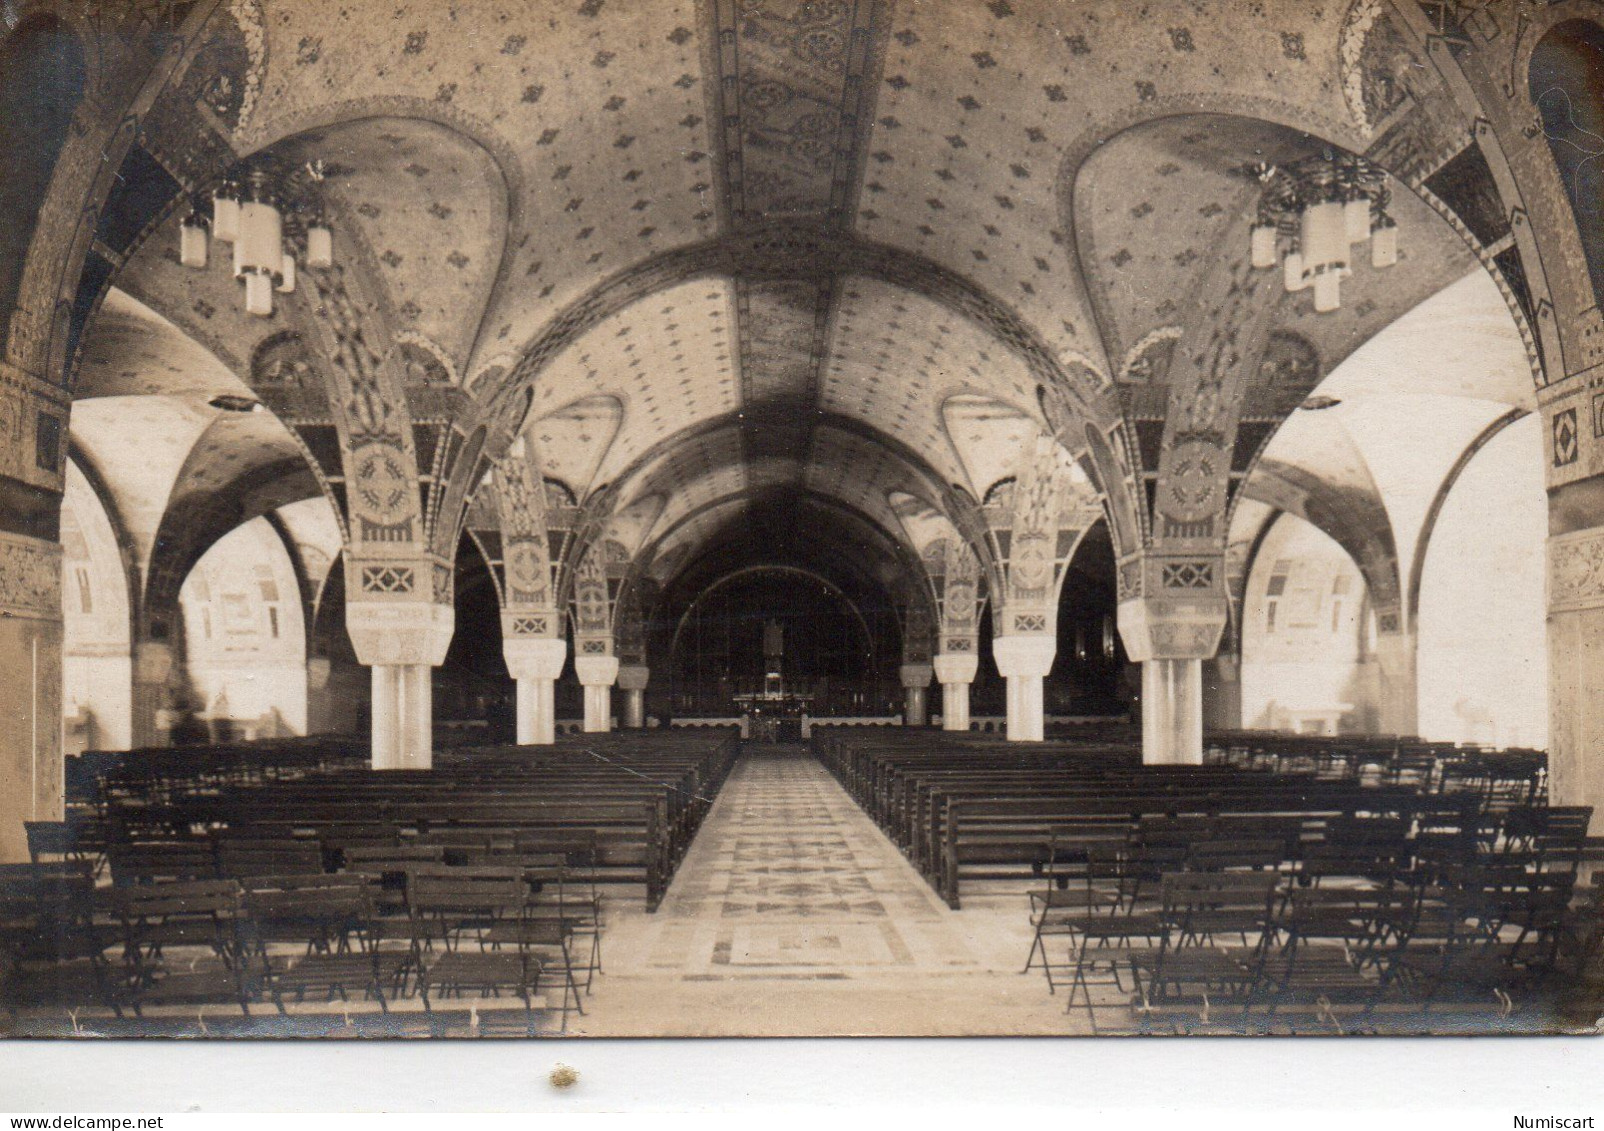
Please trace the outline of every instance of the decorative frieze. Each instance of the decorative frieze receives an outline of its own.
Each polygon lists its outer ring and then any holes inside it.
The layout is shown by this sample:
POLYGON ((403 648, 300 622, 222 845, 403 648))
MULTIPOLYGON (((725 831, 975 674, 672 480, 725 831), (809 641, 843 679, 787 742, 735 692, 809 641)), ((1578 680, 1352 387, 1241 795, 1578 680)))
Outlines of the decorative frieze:
POLYGON ((61 594, 61 548, 57 544, 0 532, 0 615, 58 620, 62 617, 61 594))
POLYGON ((1569 534, 1550 537, 1548 544, 1548 608, 1551 613, 1604 607, 1604 527, 1595 527, 1569 534))

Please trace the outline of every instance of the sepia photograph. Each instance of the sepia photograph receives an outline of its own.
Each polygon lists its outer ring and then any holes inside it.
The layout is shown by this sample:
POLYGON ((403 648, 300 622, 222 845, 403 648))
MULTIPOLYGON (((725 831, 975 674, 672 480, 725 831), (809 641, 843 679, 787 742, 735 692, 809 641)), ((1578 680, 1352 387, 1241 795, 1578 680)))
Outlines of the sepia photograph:
POLYGON ((497 1038, 1327 1037, 1596 1035, 1604 1007, 1604 574, 1604 4, 1563 0, 0 0, 0 1037, 50 1049, 130 1038, 237 1043, 497 1038))

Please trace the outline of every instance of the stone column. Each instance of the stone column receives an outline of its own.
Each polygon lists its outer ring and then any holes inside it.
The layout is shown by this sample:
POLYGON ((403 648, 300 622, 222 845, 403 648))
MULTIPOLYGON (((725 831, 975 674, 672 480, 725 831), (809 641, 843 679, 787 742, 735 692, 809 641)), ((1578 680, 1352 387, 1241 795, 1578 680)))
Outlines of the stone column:
POLYGON ((622 727, 630 729, 643 729, 646 724, 644 693, 649 680, 650 670, 645 664, 621 664, 617 676, 617 685, 625 694, 622 727))
POLYGON ((509 671, 516 683, 516 742, 520 745, 552 745, 555 741, 555 682, 560 675, 567 658, 567 643, 564 639, 504 636, 503 655, 509 671))
POLYGON ((1604 827, 1604 696, 1599 691, 1604 688, 1604 525, 1553 535, 1548 540, 1549 710, 1549 801, 1556 805, 1592 805, 1595 810, 1591 831, 1597 836, 1604 827))
POLYGON ((58 544, 0 532, 0 864, 28 861, 24 821, 59 820, 63 817, 61 552, 58 544))
POLYGON ((1242 728, 1242 693, 1240 656, 1223 652, 1212 660, 1204 663, 1203 673, 1204 721, 1209 728, 1219 730, 1237 730, 1242 728))
POLYGON ((942 689, 943 730, 968 732, 970 726, 970 687, 978 671, 978 655, 967 652, 937 654, 933 660, 933 667, 942 689))
POLYGON ((1378 725, 1381 734, 1415 736, 1419 731, 1418 709, 1417 638, 1415 634, 1381 632, 1376 635, 1374 657, 1378 679, 1379 700, 1378 725))
POLYGON ((382 601, 354 601, 346 606, 346 626, 359 662, 372 669, 372 765, 374 769, 429 769, 432 765, 432 668, 442 664, 454 630, 454 609, 426 602, 382 601))
POLYGON ((616 656, 602 655, 577 655, 574 662, 575 672, 584 690, 584 733, 605 733, 611 729, 611 689, 619 673, 620 661, 616 656))
POLYGON ((1143 664, 1142 703, 1143 763, 1151 765, 1202 764, 1203 730, 1202 662, 1213 657, 1226 622, 1227 609, 1223 597, 1132 599, 1119 604, 1118 623, 1128 657, 1143 664))
POLYGON ((1142 731, 1144 764, 1202 764, 1202 661, 1194 659, 1151 659, 1143 662, 1143 720, 1142 731))
POLYGON ((925 727, 928 723, 926 690, 931 681, 934 669, 930 663, 910 663, 900 666, 901 683, 905 693, 904 726, 925 727))
POLYGON ((1005 677, 1007 684, 1007 737, 1009 741, 1042 741, 1044 737, 1044 721, 1043 679, 1050 672, 1056 652, 1056 638, 1048 635, 1002 635, 993 640, 994 657, 999 673, 1005 677))

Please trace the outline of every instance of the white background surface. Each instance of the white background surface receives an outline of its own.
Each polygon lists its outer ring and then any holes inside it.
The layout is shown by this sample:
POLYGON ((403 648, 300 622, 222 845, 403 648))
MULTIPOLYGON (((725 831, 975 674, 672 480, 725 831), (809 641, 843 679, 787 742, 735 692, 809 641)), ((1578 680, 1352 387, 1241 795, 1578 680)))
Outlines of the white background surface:
MULTIPOLYGON (((1302 1039, 953 1040, 392 1042, 0 1042, 0 1108, 16 1112, 150 1114, 164 1112, 746 1111, 794 1107, 992 1112, 1047 1106, 1082 1115, 1053 1127, 1240 1127, 1244 1118, 1279 1131, 1314 1131, 1315 1127, 1512 1128, 1514 1115, 1596 1115, 1604 1131, 1604 1041, 1598 1038, 1426 1040, 1302 1039), (559 1093, 546 1078, 558 1061, 578 1069, 579 1084, 559 1093)), ((198 1118, 193 1126, 227 1126, 229 1121, 198 1118)))

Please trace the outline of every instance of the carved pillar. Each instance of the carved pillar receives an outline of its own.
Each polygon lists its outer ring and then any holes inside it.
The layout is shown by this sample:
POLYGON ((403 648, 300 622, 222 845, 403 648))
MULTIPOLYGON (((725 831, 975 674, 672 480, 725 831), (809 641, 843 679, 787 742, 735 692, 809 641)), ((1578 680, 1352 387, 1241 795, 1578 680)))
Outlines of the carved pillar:
POLYGON ((23 821, 61 819, 63 812, 63 783, 61 675, 62 671, 61 554, 58 544, 10 534, 0 534, 0 862, 8 863, 28 860, 23 821))
POLYGON ((1551 536, 1548 544, 1549 708, 1550 725, 1549 762, 1550 803, 1561 805, 1592 805, 1595 809, 1592 831, 1596 834, 1604 827, 1604 698, 1599 691, 1604 688, 1604 525, 1551 536))
POLYGON ((610 731, 612 715, 611 689, 619 674, 620 661, 616 656, 595 654, 576 655, 574 663, 576 675, 584 689, 584 717, 583 730, 587 733, 604 733, 610 731))
POLYGON ((942 689, 943 729, 947 731, 968 731, 970 727, 970 687, 978 671, 978 656, 971 652, 937 654, 933 660, 933 667, 942 689))
POLYGON ((904 726, 924 727, 928 723, 926 693, 934 672, 933 664, 928 663, 904 663, 900 669, 901 683, 905 693, 904 726))
POLYGON ((509 672, 516 682, 516 742, 520 745, 549 745, 555 743, 555 682, 560 675, 567 658, 567 643, 562 639, 504 637, 503 653, 509 672))
POLYGON ((625 694, 622 726, 629 729, 643 729, 646 724, 644 693, 648 684, 650 671, 645 664, 621 664, 617 676, 617 685, 625 694))
POLYGON ((1203 661, 1213 657, 1226 622, 1225 599, 1202 597, 1192 600, 1173 598, 1130 599, 1119 604, 1118 624, 1128 657, 1143 664, 1142 703, 1143 764, 1202 764, 1203 661))
POLYGON ((426 769, 432 766, 432 668, 442 664, 454 630, 454 608, 425 601, 358 601, 346 605, 346 626, 359 662, 372 669, 372 766, 376 769, 426 769))
POLYGON ((1056 652, 1056 639, 1049 635, 1008 635, 996 637, 993 642, 994 657, 999 673, 1005 677, 1007 685, 1007 737, 1009 741, 1042 741, 1044 737, 1044 713, 1043 680, 1050 671, 1056 652))

